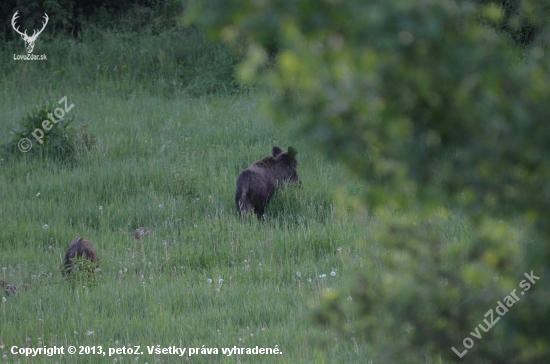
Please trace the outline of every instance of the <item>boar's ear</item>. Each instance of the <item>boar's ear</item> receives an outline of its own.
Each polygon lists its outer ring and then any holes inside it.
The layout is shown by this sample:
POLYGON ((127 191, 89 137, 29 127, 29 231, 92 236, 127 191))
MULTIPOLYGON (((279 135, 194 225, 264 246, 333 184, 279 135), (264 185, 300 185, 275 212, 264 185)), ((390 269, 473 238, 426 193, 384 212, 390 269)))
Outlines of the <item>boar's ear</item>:
POLYGON ((295 159, 297 154, 298 154, 298 152, 294 147, 290 146, 288 148, 288 155, 293 159, 295 159))
POLYGON ((272 149, 272 153, 273 157, 277 157, 279 154, 283 153, 283 150, 277 146, 274 146, 272 149))

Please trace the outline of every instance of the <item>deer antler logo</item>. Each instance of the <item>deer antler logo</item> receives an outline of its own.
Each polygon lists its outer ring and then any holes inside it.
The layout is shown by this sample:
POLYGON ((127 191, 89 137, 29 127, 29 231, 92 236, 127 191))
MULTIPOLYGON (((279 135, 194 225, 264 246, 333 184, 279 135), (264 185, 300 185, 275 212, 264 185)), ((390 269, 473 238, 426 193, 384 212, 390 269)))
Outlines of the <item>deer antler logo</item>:
POLYGON ((49 19, 46 13, 45 13, 44 17, 45 21, 41 30, 37 32, 36 30, 33 31, 33 35, 29 36, 26 34, 27 30, 23 33, 19 30, 15 23, 17 18, 18 18, 18 12, 17 10, 13 17, 11 22, 12 26, 16 32, 20 34, 26 45, 26 49, 28 54, 32 53, 36 39, 41 33, 43 31, 47 24, 49 19))

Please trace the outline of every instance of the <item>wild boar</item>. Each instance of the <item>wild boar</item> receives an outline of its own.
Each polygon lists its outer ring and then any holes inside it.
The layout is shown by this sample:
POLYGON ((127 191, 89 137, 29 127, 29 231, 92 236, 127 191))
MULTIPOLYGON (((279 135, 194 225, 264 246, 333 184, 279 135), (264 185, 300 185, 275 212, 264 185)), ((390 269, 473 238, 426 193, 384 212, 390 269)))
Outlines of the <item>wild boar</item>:
POLYGON ((293 147, 289 147, 286 153, 281 148, 274 146, 272 150, 272 156, 267 156, 253 164, 242 172, 237 179, 235 199, 236 204, 239 214, 248 214, 253 211, 260 219, 264 214, 264 209, 269 202, 274 192, 286 182, 299 182, 298 174, 296 170, 297 164, 296 158, 297 152, 293 147))
POLYGON ((150 231, 145 227, 142 227, 138 228, 134 231, 133 236, 136 240, 144 239, 145 238, 149 235, 150 231))
POLYGON ((98 263, 98 257, 91 243, 81 237, 80 237, 71 242, 66 253, 64 263, 65 270, 65 274, 70 274, 73 267, 73 258, 82 258, 89 261, 93 263, 98 263))
POLYGON ((10 284, 5 281, 1 280, 0 281, 0 287, 2 287, 4 291, 3 293, 7 298, 8 296, 17 294, 17 290, 16 286, 10 284))

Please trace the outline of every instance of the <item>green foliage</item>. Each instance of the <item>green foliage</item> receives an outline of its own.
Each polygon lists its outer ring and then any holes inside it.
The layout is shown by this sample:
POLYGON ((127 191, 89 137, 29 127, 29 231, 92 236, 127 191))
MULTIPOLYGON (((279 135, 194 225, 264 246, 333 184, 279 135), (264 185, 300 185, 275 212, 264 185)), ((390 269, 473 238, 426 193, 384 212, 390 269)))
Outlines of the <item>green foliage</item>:
POLYGON ((486 7, 485 15, 486 15, 485 23, 503 32, 509 36, 515 41, 518 46, 523 47, 530 46, 541 34, 544 30, 546 20, 544 17, 548 5, 531 3, 519 0, 476 0, 477 3, 491 6, 486 7), (543 10, 545 6, 546 10, 543 10))
POLYGON ((6 143, 4 147, 5 151, 12 155, 19 155, 25 153, 38 157, 49 157, 61 160, 69 160, 74 161, 79 152, 87 151, 93 146, 96 141, 94 136, 89 131, 87 125, 81 125, 75 128, 71 125, 74 120, 73 116, 59 118, 56 113, 56 109, 62 110, 57 104, 53 103, 48 106, 45 104, 41 107, 34 107, 31 111, 27 112, 25 117, 20 120, 18 128, 10 130, 11 140, 6 143))
MULTIPOLYGON (((548 323, 550 304, 543 296, 549 290, 550 250, 542 241, 550 236, 550 195, 547 185, 550 174, 550 129, 546 127, 550 106, 550 59, 544 56, 549 49, 547 21, 550 9, 546 3, 528 0, 508 2, 466 1, 300 1, 254 2, 232 1, 221 7, 214 1, 194 1, 187 19, 208 28, 212 36, 229 41, 245 38, 250 42, 246 60, 236 69, 243 82, 263 80, 271 89, 269 109, 273 118, 283 121, 293 117, 301 120, 304 136, 349 165, 365 182, 366 206, 383 220, 378 241, 389 249, 384 259, 390 262, 386 277, 358 273, 358 280, 352 284, 362 323, 357 329, 369 335, 379 355, 389 362, 419 362, 427 352, 452 362, 460 359, 449 348, 458 346, 499 298, 506 296, 523 278, 525 271, 541 275, 540 283, 515 307, 466 354, 474 362, 538 363, 550 355, 548 323), (424 222, 442 206, 461 209, 468 215, 474 231, 467 243, 448 244, 424 222), (275 66, 266 69, 268 43, 275 40, 279 49, 275 66), (415 208, 416 219, 400 223, 395 220, 396 212, 415 208), (524 244, 530 235, 539 236, 533 243, 524 244), (513 238, 517 230, 525 231, 525 237, 513 238), (537 31, 527 34, 529 26, 537 31)), ((341 317, 338 313, 344 303, 344 293, 336 310, 332 295, 321 317, 341 317)))
POLYGON ((98 284, 97 278, 97 274, 99 269, 99 262, 92 262, 84 257, 73 257, 72 260, 72 265, 68 266, 62 265, 61 271, 63 275, 66 275, 66 280, 73 288, 85 286, 86 287, 92 287, 98 284))
MULTIPOLYGON (((368 341, 373 343, 382 362, 414 363, 424 357, 442 358, 444 363, 460 361, 452 347, 460 353, 465 350, 464 339, 469 337, 475 344, 462 358, 474 363, 500 363, 505 356, 518 363, 537 362, 545 355, 540 346, 544 340, 536 335, 533 347, 510 345, 513 340, 526 340, 531 330, 532 320, 522 321, 526 312, 541 314, 534 307, 544 303, 544 283, 538 283, 523 295, 520 283, 531 270, 526 270, 522 263, 525 236, 497 221, 484 221, 477 232, 461 239, 446 237, 449 227, 445 212, 441 211, 439 216, 434 216, 429 222, 396 216, 384 218, 373 239, 382 243, 387 250, 380 255, 380 264, 386 269, 377 276, 359 269, 347 294, 354 299, 350 303, 333 294, 327 294, 316 313, 317 319, 324 324, 329 323, 347 336, 352 332, 365 332, 368 341), (509 307, 502 317, 495 311, 498 301, 503 301, 514 290, 520 300, 509 307), (346 314, 360 319, 348 323, 346 314), (473 335, 481 333, 479 340, 473 335)), ((535 269, 534 274, 540 277, 542 271, 535 269)))

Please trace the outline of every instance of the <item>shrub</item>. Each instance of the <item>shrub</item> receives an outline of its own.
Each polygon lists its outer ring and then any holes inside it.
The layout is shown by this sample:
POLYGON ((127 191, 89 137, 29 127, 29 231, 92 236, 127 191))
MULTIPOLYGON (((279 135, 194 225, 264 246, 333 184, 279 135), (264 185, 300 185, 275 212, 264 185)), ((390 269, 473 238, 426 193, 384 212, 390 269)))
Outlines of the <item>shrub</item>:
POLYGON ((54 115, 56 104, 47 105, 46 103, 41 107, 35 107, 22 118, 19 123, 19 128, 10 130, 11 140, 5 144, 4 149, 8 154, 17 155, 24 153, 37 157, 43 158, 46 157, 63 160, 75 160, 78 154, 85 150, 89 150, 97 140, 89 131, 87 125, 81 125, 77 127, 72 126, 74 117, 57 119, 54 115), (47 119, 51 123, 43 125, 47 119), (57 120, 55 123, 51 122, 52 119, 57 120), (51 129, 46 130, 47 126, 51 129))
POLYGON ((62 264, 61 269, 62 274, 66 276, 65 278, 68 283, 74 288, 83 286, 88 287, 92 287, 97 285, 97 277, 96 272, 101 269, 97 267, 99 266, 99 262, 93 262, 89 260, 84 257, 76 257, 72 258, 72 265, 67 267, 65 264, 62 264))

